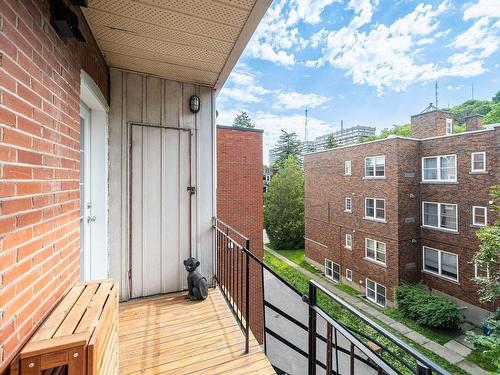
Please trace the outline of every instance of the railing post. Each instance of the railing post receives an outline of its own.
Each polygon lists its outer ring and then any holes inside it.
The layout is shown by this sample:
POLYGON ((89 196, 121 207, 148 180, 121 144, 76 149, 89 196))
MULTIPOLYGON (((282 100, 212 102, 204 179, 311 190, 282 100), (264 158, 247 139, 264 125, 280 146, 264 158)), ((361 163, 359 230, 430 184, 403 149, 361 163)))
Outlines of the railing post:
POLYGON ((316 304, 316 286, 309 281, 309 296, 307 300, 309 305, 309 314, 308 339, 308 375, 316 375, 316 313, 314 307, 316 304))
POLYGON ((432 370, 428 368, 428 367, 421 363, 417 361, 417 375, 432 375, 432 370))
POLYGON ((245 278, 246 300, 245 310, 246 314, 245 318, 246 322, 245 331, 245 353, 248 354, 249 352, 249 331, 250 311, 249 307, 250 297, 250 286, 249 288, 250 278, 249 276, 250 272, 250 259, 249 255, 250 247, 250 240, 247 239, 245 247, 247 251, 245 252, 246 256, 246 274, 245 278))

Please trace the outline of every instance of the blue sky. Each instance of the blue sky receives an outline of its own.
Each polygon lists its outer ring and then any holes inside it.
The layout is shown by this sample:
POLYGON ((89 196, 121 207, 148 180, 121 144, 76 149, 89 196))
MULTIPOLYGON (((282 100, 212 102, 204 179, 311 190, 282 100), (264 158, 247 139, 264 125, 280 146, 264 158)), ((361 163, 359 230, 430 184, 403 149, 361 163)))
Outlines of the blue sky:
POLYGON ((345 127, 358 124, 376 126, 379 130, 397 124, 409 122, 410 115, 420 112, 434 99, 434 84, 437 79, 439 87, 439 107, 455 105, 471 97, 474 84, 474 98, 489 99, 500 87, 500 0, 444 1, 416 0, 274 0, 217 99, 218 124, 230 125, 235 115, 243 110, 249 113, 257 127, 264 129, 264 159, 266 163, 269 148, 274 146, 281 129, 297 132, 302 139, 304 135, 304 109, 309 111, 309 139, 340 127, 340 120, 344 120, 345 127))

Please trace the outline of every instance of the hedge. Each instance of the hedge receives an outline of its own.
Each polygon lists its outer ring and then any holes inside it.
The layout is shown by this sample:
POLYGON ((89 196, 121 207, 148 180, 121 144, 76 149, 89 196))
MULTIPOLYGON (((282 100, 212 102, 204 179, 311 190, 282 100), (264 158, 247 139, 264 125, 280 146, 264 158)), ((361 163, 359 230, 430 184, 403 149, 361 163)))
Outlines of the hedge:
POLYGON ((415 321, 421 325, 436 328, 455 328, 459 325, 460 317, 459 310, 457 304, 439 295, 431 293, 419 284, 403 284, 396 288, 396 300, 398 304, 398 308, 406 317, 415 321))

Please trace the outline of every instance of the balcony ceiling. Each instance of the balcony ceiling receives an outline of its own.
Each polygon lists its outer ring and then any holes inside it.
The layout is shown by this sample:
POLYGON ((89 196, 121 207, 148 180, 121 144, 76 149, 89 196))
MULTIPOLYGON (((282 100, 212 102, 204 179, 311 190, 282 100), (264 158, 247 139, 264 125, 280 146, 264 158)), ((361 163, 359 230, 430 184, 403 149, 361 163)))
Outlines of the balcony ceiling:
POLYGON ((87 8, 82 8, 85 17, 109 66, 139 72, 151 74, 175 80, 194 83, 220 89, 237 61, 272 0, 89 0, 87 8))

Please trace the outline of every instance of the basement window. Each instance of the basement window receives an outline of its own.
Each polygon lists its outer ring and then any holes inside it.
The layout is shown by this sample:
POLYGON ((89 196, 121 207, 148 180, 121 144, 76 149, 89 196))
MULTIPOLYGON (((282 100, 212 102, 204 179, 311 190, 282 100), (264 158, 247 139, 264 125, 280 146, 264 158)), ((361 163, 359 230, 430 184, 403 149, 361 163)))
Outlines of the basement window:
POLYGON ((352 270, 350 269, 346 269, 346 278, 348 281, 352 281, 352 270))
POLYGON ((325 258, 324 264, 325 266, 325 276, 335 282, 339 282, 340 280, 340 265, 330 260, 325 258))
POLYGON ((386 288, 382 285, 375 282, 367 278, 366 281, 366 295, 367 299, 383 307, 387 306, 386 305, 386 288))

